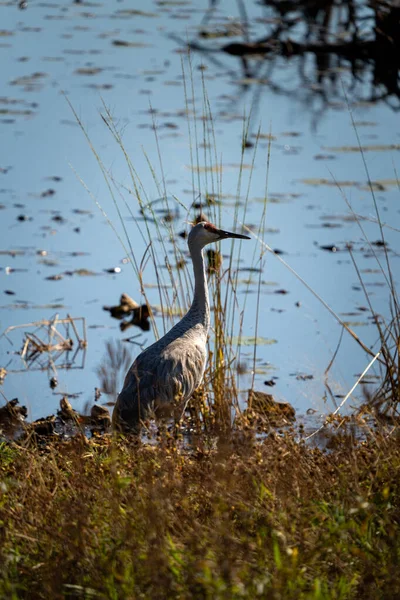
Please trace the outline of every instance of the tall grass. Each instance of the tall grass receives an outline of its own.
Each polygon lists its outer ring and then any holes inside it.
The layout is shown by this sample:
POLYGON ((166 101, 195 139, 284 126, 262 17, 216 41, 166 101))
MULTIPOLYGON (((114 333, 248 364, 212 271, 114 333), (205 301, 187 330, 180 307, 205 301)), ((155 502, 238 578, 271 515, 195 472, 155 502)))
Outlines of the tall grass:
MULTIPOLYGON (((120 186, 106 168, 76 112, 71 108, 88 141, 105 180, 118 216, 119 223, 112 223, 102 205, 100 208, 115 231, 133 268, 134 280, 149 307, 156 307, 156 314, 151 310, 153 332, 156 339, 165 332, 187 311, 192 299, 192 271, 186 245, 179 235, 183 224, 186 229, 202 214, 206 213, 206 218, 223 228, 234 228, 245 222, 251 189, 252 174, 257 147, 255 146, 243 201, 242 185, 245 147, 248 133, 249 118, 243 117, 243 137, 240 149, 237 194, 235 204, 229 212, 222 209, 223 171, 222 157, 218 153, 213 117, 204 80, 201 84, 202 95, 199 101, 196 95, 190 57, 188 62, 189 74, 183 69, 183 76, 190 156, 190 166, 194 201, 188 206, 166 189, 162 149, 153 115, 153 125, 159 165, 155 167, 146 153, 145 159, 157 192, 157 200, 151 199, 125 148, 122 136, 110 110, 104 103, 101 116, 124 160, 130 176, 130 185, 120 186), (139 261, 122 213, 126 210, 135 224, 147 251, 139 261), (148 282, 155 282, 159 300, 151 302, 148 291, 148 282), (183 221, 175 218, 175 207, 184 212, 183 221), (162 331, 158 329, 158 316, 162 321, 162 331), (139 209, 140 220, 136 217, 139 209)), ((201 420, 220 428, 230 428, 234 413, 240 409, 236 367, 236 360, 239 354, 245 300, 241 301, 237 293, 239 266, 242 259, 242 245, 232 240, 231 246, 221 247, 221 252, 229 251, 228 262, 217 260, 209 277, 212 319, 208 350, 207 369, 198 404, 201 420), (238 340, 235 346, 230 340, 238 340)), ((256 233, 262 238, 264 233, 267 198, 265 193, 263 217, 256 233)), ((256 263, 260 271, 264 251, 262 247, 258 260, 254 251, 252 266, 256 263)))
POLYGON ((250 599, 255 598, 321 600, 341 599, 390 600, 400 595, 399 559, 400 485, 400 458, 398 430, 387 440, 377 434, 361 446, 353 436, 342 431, 339 444, 328 454, 296 442, 292 436, 270 436, 257 443, 252 432, 244 429, 211 449, 203 444, 189 452, 178 445, 174 438, 164 437, 158 445, 140 445, 112 441, 106 437, 87 440, 82 436, 37 447, 0 444, 0 598, 22 599, 98 598, 103 599, 159 598, 250 599))

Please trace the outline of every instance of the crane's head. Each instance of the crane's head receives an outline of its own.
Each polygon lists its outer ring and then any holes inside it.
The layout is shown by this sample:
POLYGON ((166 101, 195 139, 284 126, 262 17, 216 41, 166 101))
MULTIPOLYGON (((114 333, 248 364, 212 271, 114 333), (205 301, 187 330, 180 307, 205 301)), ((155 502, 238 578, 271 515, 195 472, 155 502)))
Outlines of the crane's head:
POLYGON ((188 238, 188 243, 189 247, 196 245, 201 248, 211 243, 230 238, 241 239, 252 239, 248 236, 225 231, 208 222, 200 222, 191 229, 188 238))

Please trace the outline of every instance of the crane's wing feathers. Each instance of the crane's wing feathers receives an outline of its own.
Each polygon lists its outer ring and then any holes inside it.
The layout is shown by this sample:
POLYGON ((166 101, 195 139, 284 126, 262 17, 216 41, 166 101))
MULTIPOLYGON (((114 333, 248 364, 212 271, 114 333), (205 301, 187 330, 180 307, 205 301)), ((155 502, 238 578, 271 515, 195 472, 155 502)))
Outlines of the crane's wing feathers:
POLYGON ((186 344, 184 350, 179 340, 175 340, 160 352, 153 345, 137 357, 129 370, 125 379, 124 386, 119 396, 114 410, 116 417, 127 423, 132 422, 145 418, 149 410, 163 411, 163 406, 170 405, 172 398, 178 406, 186 402, 201 382, 204 372, 206 361, 206 349, 204 344, 193 342, 186 344))

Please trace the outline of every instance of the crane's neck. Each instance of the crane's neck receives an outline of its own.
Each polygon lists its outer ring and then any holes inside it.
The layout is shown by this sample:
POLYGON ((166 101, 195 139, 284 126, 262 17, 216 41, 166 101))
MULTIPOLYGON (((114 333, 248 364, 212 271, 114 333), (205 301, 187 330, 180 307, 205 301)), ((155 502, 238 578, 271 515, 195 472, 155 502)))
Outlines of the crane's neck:
POLYGON ((195 281, 193 301, 189 311, 188 316, 199 324, 203 325, 207 333, 210 325, 210 313, 208 289, 203 254, 203 250, 195 246, 189 248, 193 264, 194 277, 195 281))

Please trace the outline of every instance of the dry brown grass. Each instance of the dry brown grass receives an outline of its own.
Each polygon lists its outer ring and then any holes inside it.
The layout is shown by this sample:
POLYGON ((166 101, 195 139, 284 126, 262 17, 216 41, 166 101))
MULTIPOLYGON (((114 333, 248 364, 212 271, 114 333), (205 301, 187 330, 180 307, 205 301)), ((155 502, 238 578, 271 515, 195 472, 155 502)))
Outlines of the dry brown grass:
POLYGON ((328 454, 295 441, 292 435, 272 435, 257 443, 252 431, 244 428, 219 441, 201 436, 192 447, 184 447, 165 434, 156 445, 116 441, 107 436, 89 441, 82 437, 36 447, 1 446, 0 461, 1 484, 0 507, 0 596, 10 598, 297 598, 396 598, 400 592, 400 579, 397 568, 400 551, 398 528, 400 517, 400 450, 397 432, 386 438, 378 435, 362 445, 343 435, 340 446, 328 454))

